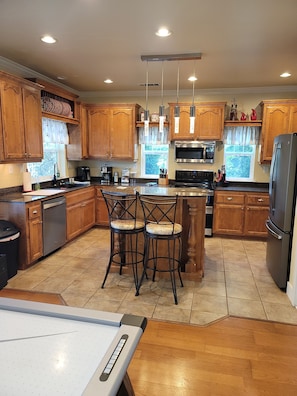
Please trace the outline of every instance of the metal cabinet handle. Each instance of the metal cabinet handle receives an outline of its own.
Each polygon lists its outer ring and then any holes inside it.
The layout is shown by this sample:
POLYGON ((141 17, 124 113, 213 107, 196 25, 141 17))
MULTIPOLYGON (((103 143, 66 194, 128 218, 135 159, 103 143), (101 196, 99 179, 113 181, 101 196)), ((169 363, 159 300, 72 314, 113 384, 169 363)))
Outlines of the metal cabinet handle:
POLYGON ((264 200, 262 198, 258 198, 258 202, 263 202, 264 200))
POLYGON ((231 197, 227 197, 227 200, 230 201, 234 198, 231 197))
POLYGON ((36 214, 39 212, 36 210, 35 210, 31 213, 36 214))

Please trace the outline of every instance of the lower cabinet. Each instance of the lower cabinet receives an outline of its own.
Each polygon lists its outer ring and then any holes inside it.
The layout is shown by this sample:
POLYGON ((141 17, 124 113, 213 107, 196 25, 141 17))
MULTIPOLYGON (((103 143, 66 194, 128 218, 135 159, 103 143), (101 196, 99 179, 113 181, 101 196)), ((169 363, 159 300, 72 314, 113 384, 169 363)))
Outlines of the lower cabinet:
POLYGON ((268 217, 269 207, 269 197, 267 193, 235 192, 215 191, 214 218, 213 230, 214 234, 220 234, 234 236, 267 237, 267 232, 265 222, 268 217))
POLYGON ((71 240, 92 227, 95 223, 95 204, 94 187, 90 187, 77 191, 69 192, 65 195, 66 197, 66 206, 67 224, 67 228, 66 235, 67 241, 71 240))
POLYGON ((28 236, 27 240, 28 250, 28 263, 36 262, 43 254, 43 250, 42 227, 42 215, 41 211, 42 211, 40 202, 36 203, 27 205, 28 217, 28 236))
POLYGON ((0 202, 0 219, 7 220, 14 224, 20 231, 20 237, 18 241, 19 255, 18 264, 18 268, 24 270, 28 268, 40 258, 42 257, 43 253, 42 226, 42 216, 41 201, 37 201, 28 203, 10 202, 0 202))
POLYGON ((105 201, 102 195, 101 191, 101 187, 96 187, 96 225, 107 226, 109 225, 109 221, 108 212, 105 201))

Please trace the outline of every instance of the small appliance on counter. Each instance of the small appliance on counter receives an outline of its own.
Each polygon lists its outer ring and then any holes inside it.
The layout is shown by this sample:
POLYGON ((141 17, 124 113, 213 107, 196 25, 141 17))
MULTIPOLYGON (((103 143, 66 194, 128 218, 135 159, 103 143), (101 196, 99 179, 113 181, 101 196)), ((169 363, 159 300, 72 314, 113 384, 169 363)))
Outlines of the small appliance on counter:
POLYGON ((129 185, 129 181, 130 175, 129 169, 124 169, 122 170, 121 183, 123 185, 129 185))
POLYGON ((76 168, 77 172, 77 177, 76 177, 78 181, 90 181, 90 168, 86 166, 80 166, 76 168))
POLYGON ((101 184, 108 185, 112 183, 112 167, 104 166, 102 166, 101 169, 101 176, 102 174, 101 184))

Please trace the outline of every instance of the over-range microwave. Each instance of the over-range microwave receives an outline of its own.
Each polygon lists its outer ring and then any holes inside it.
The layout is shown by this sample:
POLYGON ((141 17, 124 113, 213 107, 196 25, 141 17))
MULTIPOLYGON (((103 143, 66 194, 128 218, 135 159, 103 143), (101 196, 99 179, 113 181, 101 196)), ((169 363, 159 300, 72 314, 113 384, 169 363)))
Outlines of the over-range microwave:
POLYGON ((215 141, 175 141, 175 161, 179 163, 214 163, 215 147, 215 141))

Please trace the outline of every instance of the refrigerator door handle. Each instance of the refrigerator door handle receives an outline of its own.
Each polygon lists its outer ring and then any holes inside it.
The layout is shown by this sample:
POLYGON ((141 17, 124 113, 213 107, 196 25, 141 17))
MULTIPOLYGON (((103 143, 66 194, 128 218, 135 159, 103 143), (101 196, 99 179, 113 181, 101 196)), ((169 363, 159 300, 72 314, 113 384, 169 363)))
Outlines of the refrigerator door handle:
POLYGON ((282 236, 278 234, 273 230, 270 228, 269 224, 269 220, 267 220, 265 224, 266 227, 270 234, 275 238, 279 240, 283 239, 282 238, 282 236))

